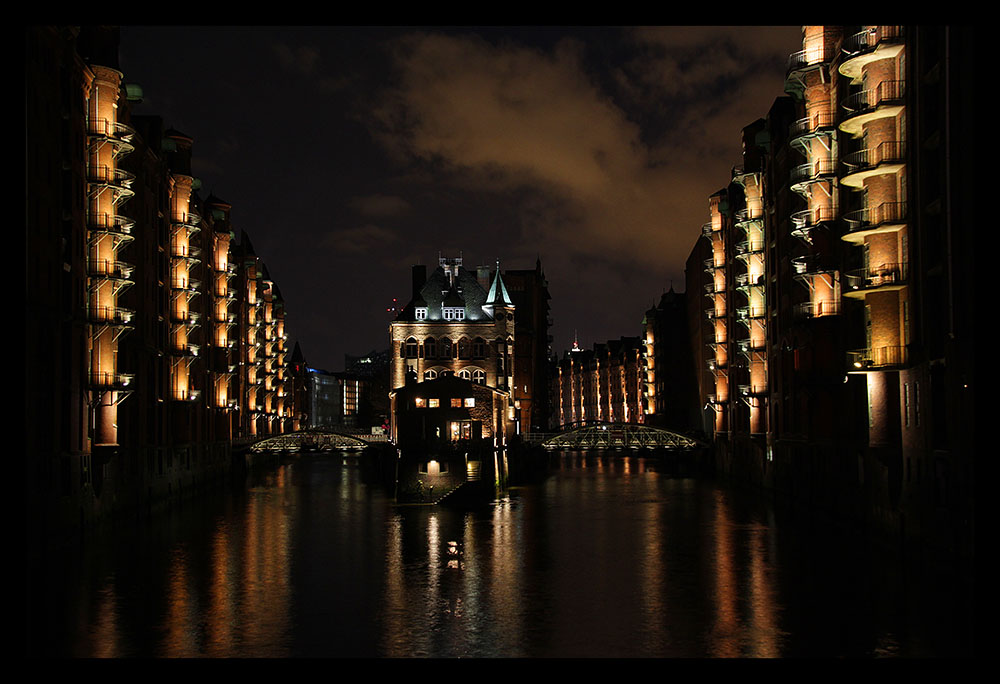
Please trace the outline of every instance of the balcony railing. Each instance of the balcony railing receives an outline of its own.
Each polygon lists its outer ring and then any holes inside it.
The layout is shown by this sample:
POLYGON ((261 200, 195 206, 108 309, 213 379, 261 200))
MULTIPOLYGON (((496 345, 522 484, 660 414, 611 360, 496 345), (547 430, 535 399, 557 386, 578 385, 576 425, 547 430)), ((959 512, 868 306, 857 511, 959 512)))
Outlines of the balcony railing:
POLYGON ((765 276, 759 273, 756 277, 749 273, 741 273, 736 276, 735 280, 737 287, 741 288, 755 286, 763 286, 765 283, 765 276))
POLYGON ((706 311, 706 316, 709 320, 713 320, 723 318, 727 315, 725 310, 718 310, 714 308, 707 308, 706 311))
POLYGON ((847 351, 848 370, 858 370, 879 369, 903 366, 908 363, 908 347, 903 345, 883 346, 858 350, 847 351))
POLYGON ((766 395, 768 391, 767 385, 757 385, 748 384, 744 385, 738 385, 738 391, 741 396, 748 396, 757 397, 766 395))
POLYGON ((853 116, 874 110, 881 104, 898 103, 905 97, 905 81, 901 80, 881 81, 876 88, 861 91, 853 94, 843 100, 841 106, 849 112, 848 116, 853 116))
POLYGON ((173 278, 171 281, 171 288, 174 290, 185 290, 191 292, 195 292, 200 289, 201 282, 199 280, 187 278, 173 278))
POLYGON ((763 240, 745 240, 738 242, 735 246, 735 251, 737 256, 742 256, 762 252, 764 249, 765 244, 763 240))
POLYGON ((120 326, 125 326, 130 325, 132 318, 135 314, 135 310, 127 308, 112 306, 89 306, 87 310, 87 319, 92 323, 104 324, 120 326))
POLYGON ((905 284, 908 276, 908 263, 890 263, 864 269, 855 270, 845 273, 845 281, 847 286, 854 290, 862 290, 896 286, 905 284))
POLYGON ((130 388, 135 378, 134 374, 130 374, 106 371, 90 371, 88 379, 90 388, 106 390, 118 390, 130 388))
POLYGON ((130 280, 134 265, 123 261, 104 259, 87 259, 87 272, 90 277, 111 279, 118 280, 130 280))
POLYGON ((713 226, 713 222, 709 221, 702 225, 701 231, 703 236, 711 238, 714 231, 713 226))
POLYGON ((843 156, 843 163, 849 168, 848 173, 854 173, 859 171, 876 167, 884 163, 900 163, 905 161, 906 147, 905 141, 884 141, 874 148, 861 150, 843 156))
POLYGON ((824 158, 795 167, 790 174, 790 182, 793 186, 822 180, 826 177, 835 175, 836 164, 832 159, 824 158))
POLYGON ((841 306, 839 300, 823 300, 816 302, 809 301, 797 304, 793 307, 793 316, 797 319, 806 319, 840 314, 841 306))
POLYGON ((838 52, 835 45, 831 44, 818 45, 791 54, 788 59, 787 66, 787 72, 791 72, 830 63, 837 56, 838 52))
POLYGON ((174 389, 171 393, 172 400, 183 401, 195 401, 201 396, 201 391, 188 389, 184 390, 178 389, 174 389))
POLYGON ((798 120, 792 124, 789 130, 789 139, 794 140, 811 134, 833 129, 835 121, 833 113, 822 111, 798 120))
POLYGON ((737 308, 736 310, 737 320, 744 321, 751 319, 758 319, 766 317, 766 306, 747 306, 737 308))
POLYGON ((110 185, 120 189, 129 189, 132 183, 135 179, 135 175, 122 169, 99 164, 98 166, 89 166, 87 172, 87 181, 94 184, 110 185))
POLYGON ((847 225, 848 232, 854 232, 872 229, 888 224, 901 224, 907 222, 907 202, 886 202, 876 206, 850 212, 844 215, 844 219, 847 225))
POLYGON ((899 42, 904 36, 904 26, 878 26, 868 28, 849 37, 843 42, 842 49, 851 56, 856 56, 873 50, 882 42, 899 42))
POLYGON ((176 258, 181 258, 198 261, 201 254, 201 248, 193 245, 171 245, 171 257, 176 258))
POLYGON ((106 119, 88 119, 87 124, 88 135, 97 136, 103 136, 129 142, 135 134, 135 129, 126 124, 106 119))
POLYGON ((120 215, 102 212, 88 215, 87 221, 88 229, 95 232, 103 232, 113 234, 119 237, 132 240, 131 232, 136 220, 120 215))

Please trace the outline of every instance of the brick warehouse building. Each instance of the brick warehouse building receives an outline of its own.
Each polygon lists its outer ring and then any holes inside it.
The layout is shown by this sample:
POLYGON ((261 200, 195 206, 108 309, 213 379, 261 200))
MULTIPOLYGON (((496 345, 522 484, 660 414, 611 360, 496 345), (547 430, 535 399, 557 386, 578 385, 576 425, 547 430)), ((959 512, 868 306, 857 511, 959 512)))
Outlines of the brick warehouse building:
POLYGON ((124 509, 146 507, 203 485, 230 469, 232 442, 296 429, 289 387, 286 391, 284 302, 244 232, 238 242, 229 204, 215 196, 203 198, 190 168, 193 140, 165 127, 159 117, 135 115, 143 93, 117 69, 117 28, 29 27, 25 33, 26 115, 26 440, 29 518, 35 532, 71 530, 124 509))
POLYGON ((709 220, 688 264, 688 292, 704 290, 708 304, 692 306, 692 338, 699 365, 699 402, 710 409, 718 468, 739 479, 755 482, 842 518, 863 520, 898 537, 971 557, 974 537, 974 304, 970 169, 974 167, 963 134, 971 128, 973 84, 969 83, 972 41, 966 30, 949 27, 856 26, 803 26, 803 50, 790 56, 785 91, 766 116, 743 129, 743 161, 734 168, 729 184, 709 199, 709 220))

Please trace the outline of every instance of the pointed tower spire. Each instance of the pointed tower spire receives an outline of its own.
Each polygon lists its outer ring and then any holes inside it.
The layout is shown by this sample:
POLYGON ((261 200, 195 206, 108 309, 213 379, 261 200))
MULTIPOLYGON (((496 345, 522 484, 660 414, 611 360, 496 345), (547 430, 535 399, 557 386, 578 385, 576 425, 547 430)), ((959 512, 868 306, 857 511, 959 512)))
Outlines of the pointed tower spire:
POLYGON ((481 308, 493 318, 496 307, 504 307, 513 308, 514 304, 509 295, 503 282, 499 265, 499 259, 496 262, 496 272, 488 293, 486 301, 481 308))

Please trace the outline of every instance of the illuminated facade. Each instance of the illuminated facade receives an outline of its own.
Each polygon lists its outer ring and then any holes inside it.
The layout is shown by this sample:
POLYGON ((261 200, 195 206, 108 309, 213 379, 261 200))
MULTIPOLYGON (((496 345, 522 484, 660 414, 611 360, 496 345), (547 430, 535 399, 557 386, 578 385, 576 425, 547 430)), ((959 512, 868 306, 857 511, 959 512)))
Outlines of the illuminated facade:
POLYGON ((413 297, 390 325, 391 354, 390 386, 395 390, 406 385, 408 374, 418 383, 450 375, 505 392, 509 400, 507 426, 496 436, 500 443, 517 430, 517 419, 513 390, 515 373, 514 368, 515 308, 498 267, 491 275, 489 267, 480 267, 473 273, 465 269, 460 258, 440 258, 438 268, 427 277, 425 265, 413 266, 413 297))
POLYGON ((596 345, 590 350, 575 349, 565 353, 563 358, 556 363, 552 373, 552 386, 553 410, 550 427, 557 430, 595 423, 645 423, 647 411, 646 345, 637 337, 624 337, 596 345))
POLYGON ((69 530, 124 509, 150 507, 169 497, 196 489, 230 469, 232 441, 294 429, 293 410, 285 393, 283 309, 280 296, 246 241, 236 244, 227 203, 215 197, 200 198, 198 179, 191 173, 192 138, 164 127, 161 118, 134 114, 143 93, 117 69, 117 29, 110 27, 33 27, 26 30, 27 124, 27 324, 28 448, 33 520, 38 529, 69 530), (259 343, 262 357, 250 359, 248 346, 259 343), (247 380, 255 376, 262 379, 261 389, 247 380))
POLYGON ((971 111, 969 79, 961 64, 970 58, 963 31, 947 27, 862 26, 858 27, 803 26, 803 49, 790 56, 785 91, 766 116, 743 130, 743 162, 734 169, 730 185, 709 199, 709 221, 702 229, 703 272, 695 278, 689 259, 688 288, 704 289, 708 301, 701 329, 691 331, 706 347, 700 395, 711 410, 717 465, 725 471, 801 498, 837 514, 869 517, 884 528, 908 537, 961 529, 948 543, 968 550, 972 532, 966 521, 972 496, 971 425, 972 390, 972 289, 966 275, 972 256, 970 204, 959 197, 970 185, 958 140, 965 134, 958 117, 971 111))

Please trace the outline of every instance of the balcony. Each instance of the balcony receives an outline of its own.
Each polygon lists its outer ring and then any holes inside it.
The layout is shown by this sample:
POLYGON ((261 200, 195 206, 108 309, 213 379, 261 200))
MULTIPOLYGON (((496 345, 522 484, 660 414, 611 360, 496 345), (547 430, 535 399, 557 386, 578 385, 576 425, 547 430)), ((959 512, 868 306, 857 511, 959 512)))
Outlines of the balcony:
POLYGON ((814 318, 836 315, 839 315, 841 310, 840 301, 836 300, 822 300, 817 302, 808 301, 797 304, 793 307, 793 318, 797 320, 806 320, 814 318))
POLYGON ((796 72, 801 72, 821 67, 830 63, 839 54, 834 44, 824 44, 822 45, 815 45, 811 47, 791 54, 787 61, 786 73, 790 74, 796 72))
POLYGON ((134 195, 131 185, 135 178, 134 174, 121 169, 104 165, 88 166, 87 173, 87 182, 99 193, 105 190, 110 190, 114 193, 113 202, 117 204, 128 199, 134 195))
POLYGON ((200 320, 200 314, 190 310, 184 310, 182 311, 172 311, 170 315, 171 322, 178 325, 197 326, 200 320))
POLYGON ((701 231, 703 236, 711 239, 712 235, 715 231, 713 227, 713 222, 709 221, 702 225, 701 231))
POLYGON ((846 112, 839 126, 840 130, 853 136, 857 137, 861 135, 865 124, 878 119, 897 116, 904 109, 905 81, 899 80, 881 81, 876 88, 857 92, 843 100, 841 105, 846 112))
POLYGON ((200 263, 201 248, 193 245, 172 245, 170 253, 172 258, 184 259, 190 264, 200 263))
POLYGON ((97 139, 112 144, 114 148, 113 157, 117 159, 131 153, 135 149, 131 142, 136 130, 126 124, 106 119, 87 119, 87 133, 90 138, 97 139))
POLYGON ((183 212, 172 219, 172 224, 176 230, 186 230, 188 235, 196 233, 200 231, 201 216, 194 212, 183 212))
POLYGON ((131 233, 135 221, 127 217, 115 214, 104 213, 88 214, 87 226, 92 236, 92 243, 94 235, 98 237, 109 235, 115 238, 116 242, 129 242, 134 239, 131 233))
POLYGON ((785 85, 785 92, 796 95, 801 100, 805 85, 806 74, 811 71, 827 67, 839 54, 836 44, 827 43, 813 45, 803 50, 791 54, 787 61, 785 85))
POLYGON ((835 213, 832 207, 823 206, 815 209, 809 209, 793 213, 790 218, 792 222, 793 227, 790 234, 810 244, 812 244, 811 231, 826 222, 832 221, 835 217, 835 213))
POLYGON ((753 177, 755 178, 759 176, 761 170, 748 170, 742 163, 733 167, 732 172, 732 180, 745 188, 747 179, 753 177))
POLYGON ((901 26, 877 26, 870 27, 847 38, 842 45, 842 49, 847 56, 840 64, 839 71, 842 75, 851 79, 853 83, 861 83, 864 66, 875 61, 895 57, 901 53, 904 47, 905 27, 901 26))
POLYGON ((899 290, 906 286, 908 274, 908 263, 892 263, 852 271, 845 273, 844 281, 849 290, 844 292, 844 296, 863 298, 866 292, 877 290, 899 290))
POLYGON ((761 319, 766 317, 766 306, 746 306, 736 308, 736 316, 738 320, 745 321, 752 319, 761 319))
POLYGON ((179 345, 173 345, 170 350, 172 355, 177 356, 197 357, 201 346, 200 345, 189 343, 179 345))
POLYGON ((716 269, 720 269, 725 268, 725 262, 716 263, 714 256, 704 260, 704 270, 709 273, 714 273, 716 269))
POLYGON ((705 284, 704 288, 706 296, 713 296, 717 294, 722 294, 726 291, 724 286, 719 287, 713 282, 705 284))
POLYGON ((808 194, 808 185, 832 180, 836 174, 836 164, 832 159, 822 158, 812 162, 808 162, 793 169, 790 175, 790 184, 792 190, 803 195, 808 194))
POLYGON ((132 374, 121 373, 108 371, 89 371, 88 385, 91 389, 104 390, 113 390, 117 391, 126 390, 131 390, 135 376, 132 374))
POLYGON ((198 294, 200 289, 201 283, 197 279, 183 278, 173 278, 171 281, 171 289, 177 291, 184 291, 190 294, 198 294))
POLYGON ((761 239, 755 240, 746 240, 738 242, 735 246, 735 253, 738 258, 746 258, 755 254, 760 254, 764 252, 765 242, 761 239))
POLYGON ((762 360, 766 353, 766 349, 764 340, 755 340, 751 338, 744 338, 737 341, 736 344, 739 352, 749 360, 762 360))
POLYGON ((804 150, 809 140, 819 136, 830 136, 835 129, 835 121, 833 113, 822 111, 798 120, 789 127, 789 139, 791 144, 797 144, 804 150))
POLYGON ((848 372, 862 372, 872 370, 886 370, 903 367, 908 363, 908 347, 904 345, 884 346, 849 351, 847 352, 848 372))
POLYGON ((135 310, 122 307, 110 306, 89 306, 87 310, 87 319, 90 323, 120 327, 131 327, 131 320, 135 314, 135 310))
POLYGON ((862 244, 868 236, 875 234, 896 232, 906 225, 907 219, 907 204, 903 202, 887 202, 876 206, 851 212, 844 215, 847 231, 841 238, 845 241, 858 244, 862 244))
POLYGON ((724 309, 720 310, 711 307, 705 310, 706 316, 709 320, 713 320, 722 319, 726 317, 726 312, 724 309))
POLYGON ((748 208, 744 208, 736 213, 734 226, 744 230, 751 226, 757 226, 759 227, 763 225, 763 216, 750 216, 751 212, 748 208))
POLYGON ((201 390, 189 390, 191 389, 184 390, 176 389, 171 391, 171 398, 176 401, 181 401, 192 402, 198 400, 201 394, 201 390))
POLYGON ((131 264, 123 261, 103 259, 87 259, 87 273, 91 278, 114 281, 131 282, 131 274, 135 267, 131 264))
POLYGON ((791 258, 791 262, 794 272, 794 276, 800 278, 807 278, 833 272, 834 269, 826 268, 817 255, 808 254, 791 258))
POLYGON ((765 283, 765 276, 761 274, 754 276, 750 273, 742 273, 735 276, 735 281, 738 288, 744 288, 752 286, 763 286, 765 283))

